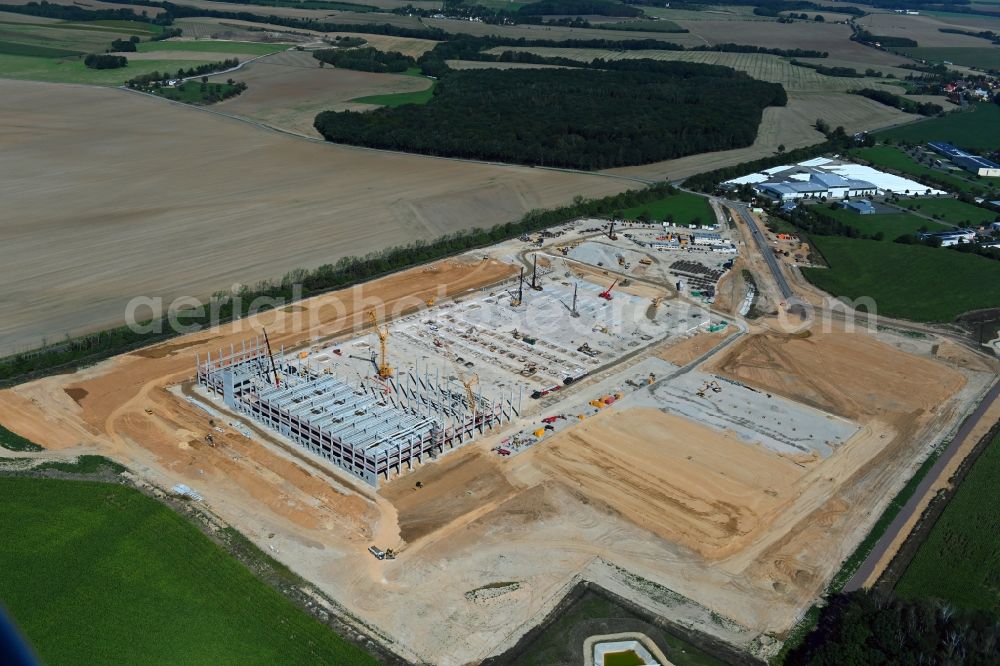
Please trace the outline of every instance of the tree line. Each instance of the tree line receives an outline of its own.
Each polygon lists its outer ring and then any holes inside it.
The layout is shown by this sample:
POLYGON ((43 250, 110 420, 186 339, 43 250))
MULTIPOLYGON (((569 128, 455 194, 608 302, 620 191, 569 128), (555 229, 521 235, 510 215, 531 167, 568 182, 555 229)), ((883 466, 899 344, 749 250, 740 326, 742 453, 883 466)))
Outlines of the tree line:
POLYGON ((905 112, 927 116, 933 116, 940 115, 944 111, 943 107, 937 104, 929 102, 919 102, 882 90, 865 88, 858 90, 851 91, 852 94, 856 94, 873 100, 888 106, 901 110, 905 112))
POLYGON ((147 74, 137 76, 125 82, 126 87, 144 90, 152 86, 156 86, 171 79, 180 79, 209 74, 234 68, 240 63, 236 57, 212 63, 208 63, 186 69, 182 68, 177 70, 176 76, 168 72, 155 71, 147 74))
MULTIPOLYGON (((500 224, 488 229, 476 229, 444 236, 429 242, 419 241, 358 257, 346 257, 313 270, 297 270, 287 273, 282 279, 263 281, 253 286, 244 286, 235 294, 219 292, 218 324, 246 317, 251 302, 258 297, 292 299, 294 284, 302 285, 302 296, 308 296, 343 288, 387 274, 473 249, 486 246, 580 218, 611 215, 620 210, 649 203, 677 193, 668 183, 660 183, 638 190, 632 190, 595 200, 575 199, 571 205, 552 209, 530 211, 517 221, 500 224)), ((164 320, 161 327, 149 326, 149 332, 139 332, 123 326, 73 338, 37 349, 0 358, 0 385, 8 386, 56 372, 71 371, 113 355, 175 337, 164 320)), ((186 323, 210 325, 208 313, 201 317, 185 317, 186 323)))
POLYGON ((122 68, 128 66, 128 61, 126 57, 122 56, 107 54, 87 54, 84 58, 84 63, 87 68, 101 70, 122 68))
POLYGON ((404 72, 408 69, 416 66, 416 59, 396 51, 381 51, 372 47, 365 48, 343 49, 328 49, 313 51, 313 57, 323 63, 331 64, 340 68, 379 73, 404 72))
POLYGON ((918 47, 918 42, 912 39, 904 37, 883 35, 875 35, 866 30, 857 28, 851 38, 852 39, 867 44, 873 45, 877 43, 882 47, 900 48, 907 47, 918 47))
POLYGON ((781 85, 758 81, 728 68, 700 64, 646 60, 594 61, 591 69, 469 70, 450 72, 440 80, 428 104, 381 108, 368 112, 321 112, 313 125, 328 141, 441 156, 590 170, 649 163, 691 154, 743 147, 753 143, 765 107, 788 102, 781 85))
POLYGON ((111 52, 137 52, 137 43, 140 41, 138 36, 133 36, 128 39, 115 39, 112 41, 108 50, 111 52))

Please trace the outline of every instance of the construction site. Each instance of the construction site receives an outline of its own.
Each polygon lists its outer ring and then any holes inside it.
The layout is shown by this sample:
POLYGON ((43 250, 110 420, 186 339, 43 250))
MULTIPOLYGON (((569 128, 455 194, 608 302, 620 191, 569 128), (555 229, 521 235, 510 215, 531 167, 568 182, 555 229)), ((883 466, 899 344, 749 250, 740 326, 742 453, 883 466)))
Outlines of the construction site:
MULTIPOLYGON (((337 602, 327 608, 408 662, 456 666, 478 662, 511 648, 582 580, 599 585, 692 632, 724 643, 756 660, 770 657, 929 451, 945 440, 997 376, 993 364, 957 344, 887 328, 783 331, 777 317, 745 318, 748 300, 779 313, 783 299, 741 218, 716 207, 720 224, 698 229, 585 219, 368 282, 352 290, 333 292, 108 360, 92 368, 30 382, 0 393, 3 423, 54 450, 99 452, 128 466, 157 487, 179 489, 337 602), (299 328, 286 325, 293 309, 309 322, 299 328)), ((791 275, 797 294, 818 298, 791 275)))
MULTIPOLYGON (((667 271, 644 254, 614 244, 625 244, 611 225, 598 232, 600 240, 582 240, 566 251, 522 251, 517 276, 460 299, 425 302, 426 307, 383 324, 376 309, 367 311, 369 331, 356 337, 320 341, 298 350, 272 349, 266 333, 196 357, 198 386, 228 408, 263 425, 372 486, 484 434, 497 430, 534 412, 535 401, 556 392, 571 393, 572 384, 612 367, 625 357, 671 338, 691 336, 701 330, 720 331, 729 325, 698 305, 678 299, 667 271), (580 258, 588 253, 612 256, 608 271, 600 259, 591 265, 580 258)), ((556 231, 572 235, 576 225, 556 231)), ((534 439, 540 439, 551 429, 543 427, 534 439)))

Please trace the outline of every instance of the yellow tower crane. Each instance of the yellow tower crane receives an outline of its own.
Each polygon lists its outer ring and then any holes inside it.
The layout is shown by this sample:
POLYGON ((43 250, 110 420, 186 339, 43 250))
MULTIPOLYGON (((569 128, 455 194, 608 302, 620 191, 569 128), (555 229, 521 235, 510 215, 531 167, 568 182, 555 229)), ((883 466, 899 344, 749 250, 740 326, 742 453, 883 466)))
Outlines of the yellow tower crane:
POLYGON ((472 387, 474 385, 478 382, 478 375, 474 374, 470 379, 465 380, 461 373, 459 375, 459 381, 461 382, 465 389, 470 407, 474 418, 477 412, 477 405, 472 387))
POLYGON ((378 320, 374 309, 369 311, 370 318, 380 341, 380 349, 381 357, 377 368, 378 376, 384 379, 393 376, 393 368, 388 364, 387 355, 387 343, 389 335, 389 329, 387 325, 384 329, 379 327, 378 320))

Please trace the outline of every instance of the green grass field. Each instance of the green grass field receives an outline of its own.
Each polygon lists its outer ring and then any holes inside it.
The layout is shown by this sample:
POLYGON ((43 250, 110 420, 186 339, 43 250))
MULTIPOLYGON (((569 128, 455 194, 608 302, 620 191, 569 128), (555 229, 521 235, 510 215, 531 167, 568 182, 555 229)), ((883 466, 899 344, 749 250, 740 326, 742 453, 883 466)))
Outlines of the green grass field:
POLYGON ((0 425, 0 447, 13 451, 39 451, 44 448, 0 425))
POLYGON ((925 228, 930 231, 940 231, 952 228, 945 225, 908 213, 896 213, 865 215, 860 215, 841 208, 834 209, 824 208, 822 212, 852 227, 869 236, 881 231, 884 235, 883 241, 890 242, 901 235, 915 233, 925 228))
MULTIPOLYGON (((851 150, 850 154, 855 157, 869 162, 878 167, 882 167, 903 173, 920 180, 930 177, 945 184, 952 191, 969 192, 979 189, 988 189, 996 186, 996 179, 966 180, 962 177, 921 164, 898 148, 886 145, 851 150)), ((935 185, 930 189, 942 189, 935 185)))
POLYGON ((990 223, 997 219, 997 213, 955 199, 943 198, 919 199, 900 201, 901 205, 912 210, 916 210, 925 215, 937 218, 954 225, 969 226, 977 226, 990 223))
POLYGON ((926 60, 931 63, 941 63, 946 61, 958 65, 983 69, 1000 69, 1000 49, 988 46, 981 47, 919 47, 898 49, 903 53, 911 58, 926 60))
POLYGON ((138 21, 124 20, 94 20, 96 21, 73 22, 61 22, 54 27, 76 28, 102 30, 116 34, 123 34, 136 35, 141 37, 157 35, 163 32, 163 26, 138 21))
POLYGON ((716 217, 706 198, 698 195, 683 192, 672 196, 621 211, 624 219, 633 220, 644 214, 648 216, 650 220, 663 221, 672 216, 674 222, 680 224, 690 224, 696 219, 705 224, 716 224, 716 217))
POLYGON ((1000 149, 1000 105, 989 103, 979 103, 970 110, 951 113, 945 115, 875 133, 878 138, 891 138, 918 143, 934 141, 946 141, 967 149, 990 151, 1000 149))
POLYGON ((255 56, 265 55, 285 50, 291 45, 282 43, 264 43, 212 40, 194 40, 182 41, 167 40, 155 42, 142 42, 137 45, 137 50, 142 53, 161 52, 167 53, 174 51, 246 54, 255 56))
POLYGON ((981 610, 1000 615, 1000 505, 1000 498, 996 491, 1000 481, 1000 436, 993 440, 975 463, 910 564, 895 590, 903 598, 936 598, 963 609, 981 610))
POLYGON ((0 598, 46 664, 146 663, 151 664, 200 663, 312 663, 374 665, 376 661, 294 606, 172 510, 128 487, 97 482, 0 477, 0 530, 4 535, 4 546, 0 551, 0 598))
POLYGON ((870 297, 875 300, 879 314, 919 321, 950 321, 963 312, 996 306, 1000 301, 1000 262, 947 249, 827 236, 811 235, 811 242, 829 263, 830 268, 803 268, 802 272, 811 283, 835 296, 851 298, 870 297))
POLYGON ((45 58, 63 58, 84 55, 83 52, 69 49, 48 47, 35 44, 27 44, 16 42, 0 41, 0 54, 45 58))
MULTIPOLYGON (((411 92, 393 93, 361 97, 351 100, 353 102, 384 106, 385 107, 396 107, 408 104, 426 104, 432 97, 437 81, 428 79, 432 85, 424 90, 411 92)), ((404 74, 410 76, 422 76, 419 68, 410 68, 404 74)))
POLYGON ((65 83, 78 83, 107 86, 117 86, 138 75, 159 71, 174 72, 183 67, 185 69, 212 62, 211 60, 152 60, 130 61, 126 68, 107 70, 95 70, 86 68, 81 59, 59 59, 0 55, 0 76, 6 78, 65 83))

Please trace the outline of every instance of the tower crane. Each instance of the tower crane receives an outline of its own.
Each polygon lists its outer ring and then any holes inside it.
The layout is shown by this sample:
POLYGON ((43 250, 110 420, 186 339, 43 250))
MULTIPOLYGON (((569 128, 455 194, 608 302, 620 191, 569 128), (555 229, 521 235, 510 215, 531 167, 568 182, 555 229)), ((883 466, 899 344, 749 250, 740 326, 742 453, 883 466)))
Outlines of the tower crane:
POLYGON ((459 383, 463 386, 466 393, 468 403, 474 419, 478 410, 478 406, 472 387, 478 383, 478 374, 474 374, 467 379, 458 361, 458 356, 451 348, 450 344, 443 343, 448 352, 448 356, 454 370, 459 383))
POLYGON ((385 379, 393 376, 393 368, 388 364, 387 355, 387 343, 389 335, 389 329, 387 325, 384 329, 379 326, 377 317, 374 309, 369 311, 369 315, 380 342, 380 361, 377 367, 377 373, 380 378, 385 379))

